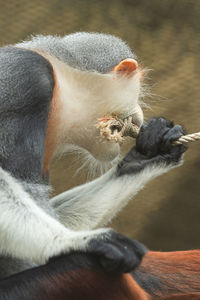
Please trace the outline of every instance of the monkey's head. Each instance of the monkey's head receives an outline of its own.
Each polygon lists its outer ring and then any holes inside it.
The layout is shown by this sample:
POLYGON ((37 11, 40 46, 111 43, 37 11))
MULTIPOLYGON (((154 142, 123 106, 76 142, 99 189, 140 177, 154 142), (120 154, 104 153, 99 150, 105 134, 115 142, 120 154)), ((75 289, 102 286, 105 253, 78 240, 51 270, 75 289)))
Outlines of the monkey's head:
POLYGON ((140 127, 143 121, 143 114, 140 105, 140 99, 142 95, 141 82, 143 76, 143 72, 137 62, 136 57, 127 44, 120 39, 111 35, 95 33, 76 33, 57 39, 57 45, 52 39, 52 37, 46 37, 45 40, 40 41, 40 37, 33 38, 32 47, 40 43, 42 48, 55 56, 57 59, 49 59, 54 68, 56 83, 54 93, 54 102, 52 105, 52 115, 49 119, 49 132, 55 129, 50 124, 57 124, 58 128, 57 133, 58 147, 56 153, 67 150, 72 148, 81 150, 85 153, 103 163, 112 162, 119 156, 120 150, 120 144, 111 142, 104 141, 100 138, 99 129, 96 128, 97 120, 105 116, 113 114, 122 118, 131 115, 133 116, 133 123, 140 127), (55 114, 54 109, 59 119, 57 123, 52 120, 55 114), (52 49, 52 43, 56 44, 56 48, 52 49))
POLYGON ((23 180, 40 181, 42 169, 45 174, 52 159, 56 157, 61 153, 74 149, 82 152, 93 167, 100 162, 99 166, 109 167, 119 157, 120 145, 114 142, 102 141, 97 124, 99 119, 112 114, 121 118, 125 118, 131 115, 133 123, 140 127, 143 121, 143 114, 139 103, 143 93, 141 85, 143 71, 136 61, 136 57, 127 44, 120 39, 111 35, 95 33, 84 33, 80 32, 63 37, 55 36, 37 36, 32 39, 13 46, 5 47, 0 49, 0 124, 1 128, 0 135, 2 147, 0 147, 0 162, 1 166, 23 180))

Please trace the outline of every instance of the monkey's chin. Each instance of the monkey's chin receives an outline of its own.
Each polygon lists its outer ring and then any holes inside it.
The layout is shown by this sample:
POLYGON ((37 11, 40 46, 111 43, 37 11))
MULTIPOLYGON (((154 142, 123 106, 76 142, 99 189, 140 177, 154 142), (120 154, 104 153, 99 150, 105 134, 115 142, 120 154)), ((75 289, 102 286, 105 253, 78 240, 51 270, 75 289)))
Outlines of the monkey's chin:
POLYGON ((108 163, 109 163, 116 159, 118 156, 120 152, 120 147, 118 143, 107 141, 102 141, 97 139, 96 141, 88 143, 84 145, 83 144, 83 148, 89 152, 93 157, 95 159, 100 162, 105 164, 108 163))
POLYGON ((102 157, 96 157, 92 154, 86 150, 82 153, 83 157, 83 164, 80 168, 82 169, 85 165, 87 167, 88 179, 92 179, 98 176, 100 176, 102 175, 113 167, 117 165, 120 160, 121 157, 120 152, 115 155, 116 156, 109 157, 110 159, 106 156, 106 159, 102 159, 102 157))
POLYGON ((72 144, 67 144, 69 145, 66 145, 64 153, 77 156, 77 160, 79 164, 79 167, 77 168, 76 175, 82 170, 86 170, 87 174, 87 177, 89 180, 101 175, 102 175, 106 172, 113 167, 117 165, 121 158, 120 150, 120 146, 115 146, 115 151, 106 151, 101 155, 97 155, 96 157, 95 153, 92 153, 88 150, 80 146, 72 144))

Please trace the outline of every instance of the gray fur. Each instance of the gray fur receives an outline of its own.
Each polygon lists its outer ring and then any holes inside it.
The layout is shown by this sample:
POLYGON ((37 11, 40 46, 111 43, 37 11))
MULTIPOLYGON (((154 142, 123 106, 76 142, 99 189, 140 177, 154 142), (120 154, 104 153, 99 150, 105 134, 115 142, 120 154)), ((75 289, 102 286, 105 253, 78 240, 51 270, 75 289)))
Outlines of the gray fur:
POLYGON ((17 46, 21 46, 27 48, 44 50, 50 54, 55 56, 59 59, 73 67, 78 69, 91 71, 94 70, 101 73, 106 73, 111 71, 117 64, 124 59, 129 58, 136 58, 135 54, 131 50, 127 44, 119 38, 111 35, 100 33, 96 33, 78 32, 78 33, 67 35, 63 37, 57 36, 45 36, 39 35, 34 37, 29 41, 25 41, 22 43, 17 44, 17 46))
POLYGON ((36 266, 35 264, 27 261, 15 258, 13 258, 9 256, 0 256, 0 279, 2 279, 14 274, 18 273, 25 270, 32 268, 36 266))
POLYGON ((16 178, 33 183, 43 183, 41 172, 43 165, 44 146, 48 116, 54 85, 54 81, 52 68, 49 62, 43 57, 36 52, 24 49, 20 49, 15 47, 4 47, 0 49, 0 138, 1 142, 0 147, 0 166, 4 169, 12 173, 16 178))
POLYGON ((21 182, 22 185, 25 191, 29 194, 30 194, 37 204, 40 207, 45 210, 48 214, 57 219, 57 217, 55 211, 50 204, 49 199, 50 193, 52 190, 52 189, 49 185, 43 184, 34 184, 25 182, 21 182))

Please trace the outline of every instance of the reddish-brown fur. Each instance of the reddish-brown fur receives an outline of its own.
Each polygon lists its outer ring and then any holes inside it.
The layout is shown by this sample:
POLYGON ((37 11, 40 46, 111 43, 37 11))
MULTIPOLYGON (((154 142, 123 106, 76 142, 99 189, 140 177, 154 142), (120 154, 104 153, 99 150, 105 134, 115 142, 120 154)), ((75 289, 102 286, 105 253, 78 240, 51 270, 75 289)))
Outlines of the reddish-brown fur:
POLYGON ((145 256, 139 268, 133 274, 134 277, 146 291, 150 294, 154 296, 166 296, 174 294, 185 294, 197 292, 200 292, 200 250, 192 250, 190 251, 164 252, 155 252, 149 251, 145 256))
MULTIPOLYGON (((75 292, 73 300, 78 300, 79 291, 83 295, 85 292, 86 297, 81 299, 89 300, 92 299, 98 300, 102 299, 107 300, 124 300, 128 299, 161 300, 196 300, 200 299, 200 250, 193 250, 189 251, 165 252, 157 252, 149 251, 145 256, 141 264, 136 272, 139 277, 140 274, 140 281, 141 287, 127 274, 119 276, 115 276, 107 275, 102 272, 95 273, 94 271, 79 270, 77 274, 83 278, 83 280, 81 284, 77 286, 77 291, 75 292), (152 283, 153 276, 158 282, 158 284, 152 283), (145 291, 141 288, 145 287, 145 291), (85 283, 85 278, 87 279, 85 283)), ((72 279, 72 286, 74 284, 72 279)))
POLYGON ((107 274, 101 271, 97 271, 85 269, 80 269, 69 272, 60 275, 52 276, 50 281, 44 281, 43 283, 46 290, 46 295, 45 299, 52 300, 119 300, 148 300, 150 299, 146 292, 139 287, 139 286, 132 278, 129 274, 119 275, 115 275, 107 274))
POLYGON ((200 293, 196 292, 198 293, 191 293, 185 294, 173 295, 165 297, 161 297, 151 299, 153 300, 200 300, 200 293))
POLYGON ((43 176, 44 174, 44 177, 48 170, 50 162, 52 158, 56 148, 57 142, 56 138, 59 124, 59 118, 60 112, 62 108, 61 101, 59 101, 59 88, 56 76, 54 71, 54 77, 55 83, 52 100, 51 103, 49 116, 48 120, 46 136, 45 143, 45 150, 43 168, 43 176))
POLYGON ((133 274, 135 280, 130 274, 116 275, 108 274, 96 268, 91 268, 79 267, 78 261, 75 267, 59 272, 59 269, 48 278, 39 280, 41 285, 45 291, 45 300, 101 300, 200 300, 200 250, 195 250, 191 251, 169 252, 164 253, 148 251, 139 267, 133 274))

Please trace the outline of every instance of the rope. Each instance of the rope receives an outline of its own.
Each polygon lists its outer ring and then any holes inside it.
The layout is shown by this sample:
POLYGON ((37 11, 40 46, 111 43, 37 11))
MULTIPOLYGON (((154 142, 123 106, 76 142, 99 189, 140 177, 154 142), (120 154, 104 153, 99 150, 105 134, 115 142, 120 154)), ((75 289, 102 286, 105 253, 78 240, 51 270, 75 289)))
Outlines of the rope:
MULTIPOLYGON (((104 139, 115 142, 119 143, 123 143, 124 137, 130 136, 128 137, 136 138, 139 132, 139 128, 132 122, 132 116, 130 116, 124 119, 123 120, 114 116, 108 116, 98 120, 98 123, 96 127, 100 129, 100 136, 104 139)), ((173 142, 174 146, 175 145, 191 142, 198 140, 200 140, 200 132, 195 133, 181 136, 177 141, 173 142)))

